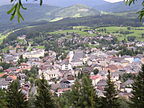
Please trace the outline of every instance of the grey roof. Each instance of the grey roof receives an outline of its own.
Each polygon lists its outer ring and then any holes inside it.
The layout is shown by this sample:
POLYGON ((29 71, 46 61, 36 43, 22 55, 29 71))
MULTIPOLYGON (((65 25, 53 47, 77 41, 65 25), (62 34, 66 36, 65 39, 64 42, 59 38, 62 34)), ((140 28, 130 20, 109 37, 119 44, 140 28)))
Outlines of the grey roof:
POLYGON ((106 80, 100 80, 97 84, 97 86, 106 86, 107 84, 106 80))
POLYGON ((85 55, 83 51, 79 50, 77 51, 75 51, 74 54, 72 62, 80 61, 81 58, 84 58, 85 55))
POLYGON ((130 83, 130 85, 134 83, 134 81, 129 79, 123 83, 122 84, 121 86, 123 87, 129 85, 130 83))
POLYGON ((5 78, 0 78, 0 86, 5 86, 9 85, 10 82, 5 80, 5 78))

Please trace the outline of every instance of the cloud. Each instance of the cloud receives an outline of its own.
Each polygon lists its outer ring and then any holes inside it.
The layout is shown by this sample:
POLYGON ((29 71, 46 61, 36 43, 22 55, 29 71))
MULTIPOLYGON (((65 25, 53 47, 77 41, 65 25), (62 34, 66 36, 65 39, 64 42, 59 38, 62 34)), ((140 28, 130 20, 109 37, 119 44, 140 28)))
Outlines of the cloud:
POLYGON ((123 0, 105 0, 105 1, 113 3, 116 2, 125 1, 123 0))

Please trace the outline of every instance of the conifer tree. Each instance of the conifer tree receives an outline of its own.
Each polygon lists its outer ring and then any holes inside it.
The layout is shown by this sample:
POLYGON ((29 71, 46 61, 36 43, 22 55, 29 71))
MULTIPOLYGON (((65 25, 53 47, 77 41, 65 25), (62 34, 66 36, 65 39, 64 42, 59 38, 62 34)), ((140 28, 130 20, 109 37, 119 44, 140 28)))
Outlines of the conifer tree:
POLYGON ((82 96, 81 89, 81 85, 79 81, 77 80, 76 79, 75 83, 72 88, 71 94, 70 103, 71 103, 73 107, 78 108, 80 107, 81 102, 80 97, 82 96))
POLYGON ((98 95, 97 97, 96 92, 92 84, 92 82, 88 75, 83 75, 82 82, 81 81, 82 85, 81 84, 82 88, 81 86, 81 92, 82 96, 80 97, 81 103, 81 108, 97 108, 98 102, 99 104, 98 99, 98 95))
POLYGON ((118 101, 117 95, 118 95, 116 90, 115 87, 114 83, 111 79, 110 71, 108 71, 107 80, 107 84, 104 90, 105 91, 104 96, 106 96, 102 98, 103 102, 102 100, 103 103, 102 106, 104 108, 119 108, 120 106, 119 102, 118 101))
POLYGON ((6 94, 5 90, 0 89, 0 108, 6 108, 6 94))
POLYGON ((130 108, 143 108, 144 106, 144 65, 142 65, 142 69, 141 70, 138 74, 134 80, 134 82, 132 86, 133 92, 132 90, 132 95, 131 99, 130 108))
POLYGON ((55 107, 54 103, 54 99, 53 101, 52 96, 50 92, 50 88, 47 82, 44 78, 44 76, 42 73, 42 79, 39 79, 38 83, 37 81, 37 93, 35 102, 35 106, 38 108, 54 108, 55 107))
POLYGON ((20 88, 19 81, 17 80, 15 81, 13 81, 9 87, 7 91, 7 107, 10 108, 27 108, 28 107, 28 103, 26 99, 24 94, 22 92, 20 88))

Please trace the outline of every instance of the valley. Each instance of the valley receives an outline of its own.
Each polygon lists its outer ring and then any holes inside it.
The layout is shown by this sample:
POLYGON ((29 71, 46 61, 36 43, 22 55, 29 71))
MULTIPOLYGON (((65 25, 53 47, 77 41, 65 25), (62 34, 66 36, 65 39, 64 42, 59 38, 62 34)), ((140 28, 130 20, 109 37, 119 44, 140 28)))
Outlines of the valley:
POLYGON ((25 20, 18 23, 16 18, 10 22, 10 15, 5 14, 11 7, 11 5, 4 5, 0 6, 0 82, 0 107, 10 106, 7 108, 88 108, 110 108, 114 107, 118 108, 142 108, 143 104, 144 82, 144 25, 144 20, 139 21, 137 11, 142 8, 140 3, 144 0, 140 0, 134 5, 128 7, 121 2, 110 3, 113 1, 97 0, 72 0, 52 0, 45 0, 43 5, 39 7, 38 1, 33 2, 32 0, 28 0, 24 5, 28 10, 20 10, 25 20), (132 97, 136 94, 136 102, 132 102, 136 106, 131 107, 132 97), (140 101, 138 97, 143 97, 140 101), (137 107, 137 104, 142 105, 137 107))

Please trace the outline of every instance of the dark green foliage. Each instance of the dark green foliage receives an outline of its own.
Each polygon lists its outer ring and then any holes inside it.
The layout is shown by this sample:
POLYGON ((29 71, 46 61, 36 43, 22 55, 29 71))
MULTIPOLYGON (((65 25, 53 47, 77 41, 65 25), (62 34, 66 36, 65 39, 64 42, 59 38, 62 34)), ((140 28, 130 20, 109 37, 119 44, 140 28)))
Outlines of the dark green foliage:
POLYGON ((39 71, 38 67, 34 66, 30 69, 32 70, 24 70, 23 73, 25 73, 27 77, 27 78, 32 84, 34 81, 35 78, 36 80, 38 73, 38 69, 39 71))
POLYGON ((94 69, 93 73, 94 71, 94 75, 97 75, 99 71, 98 69, 94 69))
POLYGON ((55 108, 54 101, 51 94, 49 85, 48 84, 46 80, 45 80, 43 75, 42 74, 42 79, 39 79, 38 83, 37 81, 37 93, 36 97, 35 102, 34 102, 36 107, 39 108, 55 108))
POLYGON ((0 108, 6 108, 6 94, 5 90, 0 89, 0 108))
POLYGON ((71 99, 70 99, 72 95, 71 96, 71 91, 69 91, 64 93, 60 96, 56 98, 58 98, 57 101, 57 108, 69 108, 70 107, 72 102, 71 103, 71 99))
POLYGON ((132 86, 133 92, 132 90, 132 94, 130 108, 143 108, 144 106, 144 65, 142 65, 142 69, 141 70, 138 74, 134 80, 134 82, 132 86))
POLYGON ((3 67, 3 70, 10 68, 8 67, 13 67, 13 65, 9 63, 1 62, 0 65, 1 66, 3 67))
POLYGON ((135 41, 136 37, 134 36, 129 36, 128 35, 127 40, 131 42, 135 41))
POLYGON ((126 99, 121 97, 121 98, 118 99, 119 104, 120 102, 120 107, 118 108, 130 108, 129 105, 129 101, 126 99))
POLYGON ((88 75, 83 75, 82 79, 80 80, 76 80, 76 81, 72 88, 72 91, 68 92, 65 95, 65 93, 61 96, 60 97, 61 100, 60 103, 61 106, 64 106, 64 108, 70 108, 68 107, 77 108, 98 108, 99 102, 98 96, 96 95, 96 91, 95 91, 93 86, 91 80, 90 80, 88 75), (64 105, 66 104, 69 106, 64 105), (65 100, 67 101, 64 101, 65 100))
POLYGON ((74 86, 72 87, 71 96, 71 100, 70 98, 71 104, 71 106, 76 107, 74 108, 78 108, 81 107, 82 103, 81 105, 81 99, 82 95, 81 86, 80 82, 77 80, 76 79, 74 86))
POLYGON ((126 55, 134 56, 138 54, 142 54, 144 52, 141 50, 135 50, 131 49, 131 50, 125 47, 121 47, 121 51, 117 54, 123 55, 121 56, 126 55))
POLYGON ((127 81, 129 79, 133 80, 135 78, 135 74, 128 73, 124 73, 124 74, 120 76, 120 80, 123 82, 127 81))
POLYGON ((82 86, 81 90, 82 96, 80 97, 81 99, 82 104, 81 102, 81 108, 96 108, 97 107, 98 99, 97 94, 96 96, 96 91, 95 91, 93 86, 92 83, 92 82, 88 75, 84 75, 82 79, 82 86))
POLYGON ((28 107, 28 103, 26 99, 24 94, 22 92, 20 88, 19 81, 17 80, 15 81, 13 81, 9 87, 7 91, 7 107, 10 108, 27 108, 28 107))
POLYGON ((19 58, 18 63, 19 64, 29 61, 28 60, 27 58, 23 58, 23 55, 22 54, 19 58))
POLYGON ((109 71, 108 73, 107 78, 107 84, 104 90, 105 91, 104 96, 106 96, 102 98, 102 108, 120 108, 120 104, 119 104, 117 96, 118 96, 117 91, 115 88, 114 82, 111 80, 111 76, 109 71))
MULTIPOLYGON (((143 9, 142 9, 138 12, 139 16, 139 19, 142 20, 144 15, 144 1, 143 0, 138 0, 139 1, 141 1, 141 3, 143 7, 143 9)), ((129 0, 125 0, 126 2, 126 4, 130 5, 135 3, 136 1, 137 3, 137 0, 129 0)))

